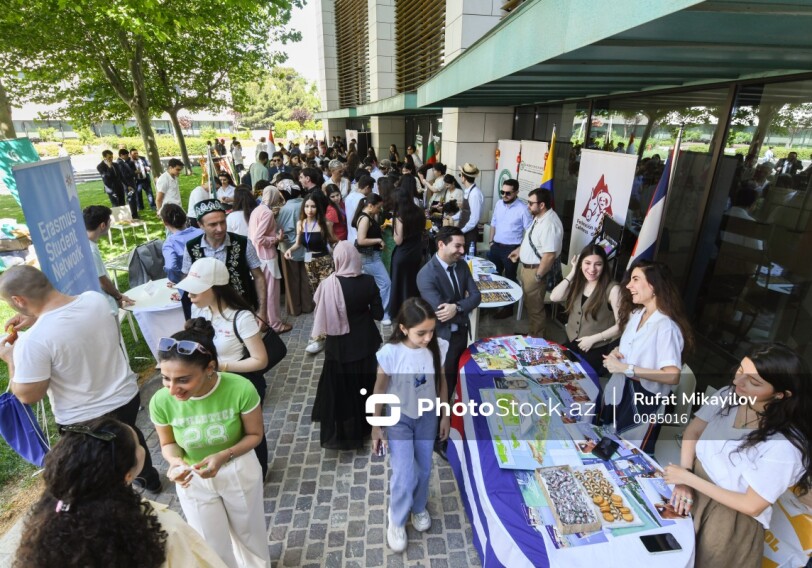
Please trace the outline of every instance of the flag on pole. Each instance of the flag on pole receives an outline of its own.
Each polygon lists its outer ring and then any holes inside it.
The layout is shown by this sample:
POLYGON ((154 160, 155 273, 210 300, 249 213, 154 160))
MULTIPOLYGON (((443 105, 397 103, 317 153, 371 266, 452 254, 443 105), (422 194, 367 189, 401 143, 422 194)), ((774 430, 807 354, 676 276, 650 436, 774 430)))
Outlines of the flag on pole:
POLYGON ((673 155, 670 154, 664 166, 663 172, 651 201, 629 261, 629 267, 638 257, 647 260, 653 260, 656 248, 657 240, 663 218, 670 175, 672 167, 673 155))
POLYGON ((554 151, 556 138, 555 127, 554 125, 548 152, 545 157, 544 169, 543 172, 540 187, 549 190, 553 195, 553 205, 555 200, 553 184, 554 168, 554 151))
POLYGON ((269 154, 274 151, 275 147, 275 142, 273 132, 273 127, 269 128, 268 139, 268 143, 270 144, 271 152, 269 152, 269 154))
POLYGON ((426 155, 426 164, 433 164, 437 162, 437 155, 433 133, 432 127, 430 127, 430 131, 429 138, 426 155))

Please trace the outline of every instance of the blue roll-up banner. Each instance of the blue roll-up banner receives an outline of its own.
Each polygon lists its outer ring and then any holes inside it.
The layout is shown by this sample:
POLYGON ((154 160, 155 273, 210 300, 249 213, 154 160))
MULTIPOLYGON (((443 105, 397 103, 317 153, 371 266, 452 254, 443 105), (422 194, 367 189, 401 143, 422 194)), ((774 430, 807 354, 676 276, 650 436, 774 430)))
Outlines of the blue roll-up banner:
POLYGON ((29 138, 19 138, 10 140, 0 140, 0 188, 4 187, 14 198, 20 205, 20 200, 15 179, 11 170, 15 164, 36 162, 40 160, 39 155, 29 138))
POLYGON ((70 295, 76 295, 88 290, 101 291, 84 223, 71 165, 70 158, 66 157, 13 166, 13 171, 26 223, 29 229, 42 271, 60 292, 70 295))

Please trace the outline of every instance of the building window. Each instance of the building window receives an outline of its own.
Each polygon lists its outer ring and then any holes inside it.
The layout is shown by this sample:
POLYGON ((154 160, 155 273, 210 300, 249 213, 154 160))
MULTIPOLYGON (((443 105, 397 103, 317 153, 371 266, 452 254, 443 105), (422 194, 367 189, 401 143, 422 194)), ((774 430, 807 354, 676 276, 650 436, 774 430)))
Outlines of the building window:
POLYGON ((418 86, 434 76, 442 67, 444 60, 445 0, 398 0, 395 5, 396 88, 399 93, 416 90, 418 86))
POLYGON ((369 58, 368 15, 367 2, 363 0, 335 0, 335 23, 338 71, 338 87, 339 103, 342 108, 358 106, 369 102, 369 58))

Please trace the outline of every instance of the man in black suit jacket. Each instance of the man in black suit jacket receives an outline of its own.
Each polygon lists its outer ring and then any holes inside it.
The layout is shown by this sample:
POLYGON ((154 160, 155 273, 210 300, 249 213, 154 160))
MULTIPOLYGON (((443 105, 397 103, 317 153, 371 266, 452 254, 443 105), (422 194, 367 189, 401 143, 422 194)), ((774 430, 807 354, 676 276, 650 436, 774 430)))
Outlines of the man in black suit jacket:
MULTIPOLYGON (((435 256, 421 268, 417 276, 417 283, 420 294, 435 310, 438 320, 435 332, 437 336, 450 342, 444 365, 444 369, 450 402, 456 389, 459 358, 469 343, 469 325, 468 314, 480 304, 481 296, 467 263, 462 260, 465 253, 465 237, 458 227, 443 227, 438 233, 436 239, 438 250, 435 256)), ((445 443, 437 442, 435 449, 445 460, 445 443)))
POLYGON ((787 157, 780 159, 776 165, 775 172, 777 174, 782 174, 795 175, 798 171, 802 169, 802 163, 798 158, 796 152, 790 152, 787 157))
POLYGON ((130 155, 135 172, 136 180, 136 193, 138 209, 139 211, 144 209, 144 202, 142 192, 146 193, 149 205, 155 211, 156 207, 153 194, 151 182, 151 167, 148 161, 145 157, 139 155, 139 151, 135 148, 130 149, 130 155))
POLYGON ((139 219, 138 212, 136 192, 136 185, 137 187, 135 168, 130 158, 129 151, 125 148, 121 148, 118 153, 119 157, 117 163, 126 190, 127 200, 131 213, 132 219, 139 219))
POLYGON ((113 207, 123 206, 126 202, 124 183, 121 173, 118 166, 113 160, 113 152, 109 150, 104 150, 102 154, 103 161, 97 165, 97 170, 100 174, 107 194, 113 207))

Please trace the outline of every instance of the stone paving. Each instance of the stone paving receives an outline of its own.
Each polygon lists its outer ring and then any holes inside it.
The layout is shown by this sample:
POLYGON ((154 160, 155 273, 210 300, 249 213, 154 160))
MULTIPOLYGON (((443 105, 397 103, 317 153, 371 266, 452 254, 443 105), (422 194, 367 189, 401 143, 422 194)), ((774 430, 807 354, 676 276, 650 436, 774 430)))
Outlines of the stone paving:
MULTIPOLYGON (((428 509, 432 517, 432 527, 425 533, 418 533, 407 523, 408 547, 404 553, 393 553, 386 544, 386 520, 389 469, 385 457, 372 456, 369 446, 363 451, 343 451, 323 450, 319 443, 319 425, 311 423, 310 417, 324 355, 311 356, 304 352, 312 322, 312 314, 289 319, 295 329, 284 336, 289 354, 271 373, 264 411, 270 459, 264 494, 264 507, 269 530, 269 548, 273 567, 333 567, 418 566, 435 568, 479 566, 480 562, 453 474, 448 464, 435 455, 428 509)), ((144 409, 137 422, 144 432, 159 472, 168 468, 160 455, 157 437, 144 409)), ((154 499, 181 512, 173 486, 165 480, 165 491, 154 499)), ((156 377, 141 391, 144 407, 160 383, 156 377)))
MULTIPOLYGON (((311 356, 304 353, 312 323, 312 314, 289 319, 295 328, 283 337, 288 347, 288 356, 271 372, 264 410, 264 415, 271 461, 264 491, 264 507, 268 526, 270 555, 273 567, 402 567, 460 568, 482 565, 473 544, 472 533, 453 474, 448 464, 435 455, 428 509, 432 518, 432 526, 426 533, 418 533, 407 523, 408 547, 404 553, 393 553, 386 544, 386 514, 389 470, 385 457, 372 456, 369 446, 363 451, 325 451, 319 445, 319 426, 311 423, 310 416, 324 355, 311 356)), ((152 395, 161 385, 157 375, 142 390, 143 409, 139 415, 138 423, 145 435, 157 468, 164 474, 167 467, 160 454, 157 436, 149 420, 146 408, 152 395)), ((522 321, 481 318, 478 336, 482 337, 527 332, 526 316, 522 321)), ((160 495, 145 494, 150 498, 169 505, 172 509, 181 512, 173 484, 164 479, 165 489, 160 495)), ((0 568, 10 565, 10 551, 0 540, 0 568)), ((551 338, 561 340, 561 329, 551 324, 551 338)), ((19 523, 4 539, 7 545, 13 532, 20 529, 19 523)))

